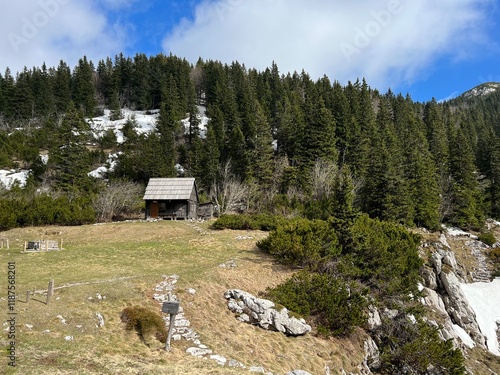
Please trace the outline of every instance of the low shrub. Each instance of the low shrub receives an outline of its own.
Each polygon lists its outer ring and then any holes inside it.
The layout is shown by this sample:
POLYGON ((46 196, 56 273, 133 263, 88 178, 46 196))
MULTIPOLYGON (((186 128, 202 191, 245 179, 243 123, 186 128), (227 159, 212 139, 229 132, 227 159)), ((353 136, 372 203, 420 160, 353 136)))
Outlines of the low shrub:
POLYGON ((428 369, 433 368, 433 373, 440 374, 460 375, 465 374, 464 359, 461 349, 454 349, 452 340, 442 341, 439 336, 438 328, 420 319, 416 322, 410 320, 406 314, 401 314, 393 319, 385 319, 376 333, 377 343, 381 353, 381 362, 380 367, 381 373, 401 373, 401 370, 411 371, 415 374, 428 374, 428 369))
POLYGON ((257 246, 264 251, 272 255, 289 264, 299 266, 310 266, 318 264, 323 260, 337 256, 341 253, 336 232, 328 222, 320 220, 309 220, 300 218, 296 218, 285 222, 270 233, 268 237, 258 242, 257 246))
POLYGON ((489 246, 493 246, 497 241, 496 237, 494 235, 491 231, 485 231, 480 234, 478 238, 480 241, 488 245, 489 246))
POLYGON ((224 229, 239 230, 255 230, 270 231, 277 228, 279 224, 284 220, 281 217, 267 214, 257 214, 253 215, 243 214, 235 214, 231 215, 227 214, 218 218, 212 226, 212 228, 220 230, 224 229))
POLYGON ((273 300, 278 302, 288 309, 301 315, 314 317, 318 326, 318 332, 338 336, 344 336, 350 334, 355 327, 364 325, 366 320, 364 312, 366 305, 366 300, 355 284, 329 275, 301 271, 286 282, 273 289, 269 289, 267 293, 273 300))
POLYGON ((122 322, 126 324, 125 328, 128 330, 135 330, 138 334, 142 341, 146 342, 148 336, 153 335, 161 342, 166 343, 167 331, 162 316, 154 311, 138 306, 132 306, 124 309, 121 313, 120 317, 122 322))

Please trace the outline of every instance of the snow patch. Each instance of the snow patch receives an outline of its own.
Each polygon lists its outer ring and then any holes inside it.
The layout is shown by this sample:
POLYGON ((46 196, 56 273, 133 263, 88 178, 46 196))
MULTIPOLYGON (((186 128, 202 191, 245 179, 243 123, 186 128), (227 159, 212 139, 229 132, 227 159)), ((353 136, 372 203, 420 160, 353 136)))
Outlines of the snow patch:
POLYGON ((480 282, 468 284, 459 284, 462 290, 471 307, 474 311, 476 315, 476 320, 482 332, 486 338, 488 350, 495 355, 500 356, 500 345, 497 336, 498 323, 500 323, 500 278, 496 278, 492 282, 488 283, 480 282))
POLYGON ((159 116, 159 110, 149 111, 134 111, 124 107, 121 111, 124 118, 119 120, 111 121, 110 116, 111 112, 108 108, 104 110, 104 115, 88 119, 86 119, 92 130, 94 137, 100 138, 104 135, 106 131, 111 130, 115 133, 118 143, 122 144, 125 140, 122 130, 123 126, 130 120, 135 120, 136 127, 135 129, 138 134, 150 133, 152 131, 156 128, 156 122, 159 116))
MULTIPOLYGON (((198 113, 197 114, 197 118, 199 122, 200 137, 204 139, 206 136, 207 126, 209 119, 206 115, 206 107, 204 106, 198 105, 197 108, 198 113)), ((189 116, 186 118, 181 120, 181 122, 184 128, 184 133, 187 134, 189 133, 189 116)))
POLYGON ((106 165, 104 166, 99 167, 88 173, 89 176, 96 178, 104 178, 107 172, 113 171, 117 163, 118 156, 122 153, 115 153, 113 154, 109 154, 108 156, 108 160, 106 161, 106 165))
POLYGON ((459 336, 462 341, 467 347, 471 348, 475 347, 475 343, 468 333, 461 327, 457 324, 453 324, 452 326, 455 333, 459 336))
POLYGON ((451 227, 447 227, 443 225, 443 229, 447 232, 448 235, 455 237, 468 237, 472 239, 478 239, 478 237, 477 236, 470 233, 464 231, 458 228, 451 227))
POLYGON ((17 181, 20 187, 24 187, 30 172, 29 170, 19 170, 17 171, 13 169, 11 170, 0 170, 0 182, 6 189, 10 189, 15 182, 17 181))

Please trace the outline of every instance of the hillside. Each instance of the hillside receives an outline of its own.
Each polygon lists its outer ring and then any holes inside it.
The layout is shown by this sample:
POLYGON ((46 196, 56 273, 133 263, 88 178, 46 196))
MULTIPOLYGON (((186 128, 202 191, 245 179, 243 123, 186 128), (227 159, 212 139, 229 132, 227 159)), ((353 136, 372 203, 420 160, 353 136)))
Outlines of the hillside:
MULTIPOLYGON (((358 367, 364 360, 363 342, 368 337, 360 329, 345 339, 326 339, 317 336, 313 326, 313 333, 302 337, 289 337, 240 322, 228 309, 223 294, 227 289, 236 288, 258 295, 267 288, 278 285, 291 276, 294 270, 281 265, 255 248, 255 242, 268 234, 258 231, 211 231, 205 223, 160 221, 156 222, 131 222, 75 227, 46 227, 15 229, 2 233, 2 238, 9 239, 10 251, 2 250, 0 259, 5 264, 12 260, 16 266, 17 317, 17 374, 52 374, 57 370, 61 374, 129 374, 144 373, 167 374, 246 374, 253 367, 262 367, 272 374, 283 374, 297 368, 316 374, 323 374, 327 365, 333 375, 343 371, 359 373, 358 367), (135 332, 126 331, 119 314, 126 306, 139 305, 161 312, 160 306, 153 298, 165 275, 179 275, 173 292, 178 296, 191 327, 199 336, 199 340, 216 354, 241 363, 246 369, 218 365, 216 361, 196 358, 186 353, 186 349, 195 345, 187 340, 173 341, 171 351, 167 353, 160 342, 150 337, 144 344, 135 332), (40 238, 64 239, 64 250, 35 253, 21 253, 24 241, 40 238), (47 306, 44 292, 50 279, 55 279, 55 294, 47 306), (24 302, 27 290, 35 291, 29 302, 24 302), (102 315, 105 325, 99 328, 97 313, 102 315)), ((500 359, 480 349, 464 348, 468 367, 478 374, 500 371, 500 359)), ((450 237, 450 243, 457 251, 457 259, 464 273, 477 267, 464 245, 466 241, 458 237, 450 237)), ((427 232, 423 235, 431 241, 437 235, 427 232)), ((5 287, 0 297, 6 303, 5 287)), ((6 337, 2 336, 0 343, 6 345, 6 337)), ((4 268, 0 277, 7 279, 4 268)))
MULTIPOLYGON (((201 59, 194 65, 176 56, 138 54, 132 58, 121 55, 94 63, 83 56, 73 70, 62 60, 58 66, 26 69, 15 77, 7 70, 0 80, 0 176, 10 190, 13 180, 18 178, 21 186, 13 194, 0 190, 0 205, 7 214, 0 218, 0 229, 35 222, 27 212, 10 208, 13 201, 25 202, 27 206, 41 206, 59 198, 63 210, 83 214, 70 218, 55 214, 37 222, 41 224, 84 224, 103 219, 93 204, 113 182, 130 181, 143 188, 151 177, 194 176, 205 201, 220 199, 215 191, 226 191, 228 181, 238 181, 247 193, 221 211, 246 207, 247 211, 321 216, 312 203, 327 204, 334 182, 343 172, 350 180, 356 209, 373 217, 434 229, 444 222, 461 227, 479 229, 485 218, 500 218, 500 156, 499 99, 496 93, 441 103, 432 100, 426 103, 414 102, 411 97, 389 91, 382 93, 361 78, 343 85, 327 76, 315 81, 305 72, 280 72, 276 63, 262 71, 247 68, 239 62, 229 64, 201 59)), ((470 92, 490 92, 494 84, 485 84, 470 92)))
MULTIPOLYGON (((263 232, 233 231, 212 231, 204 224, 165 221, 153 223, 121 223, 95 226, 26 228, 3 232, 1 237, 10 239, 10 253, 2 248, 1 259, 3 265, 12 260, 16 262, 17 320, 17 373, 29 374, 118 374, 154 373, 159 374, 241 374, 243 370, 219 365, 215 362, 196 358, 186 353, 186 349, 194 344, 185 340, 172 341, 172 352, 166 353, 159 341, 151 340, 148 348, 135 333, 126 331, 119 315, 126 306, 138 305, 161 311, 160 305, 153 300, 155 286, 167 275, 179 275, 175 290, 191 326, 200 336, 200 341, 216 353, 241 362, 248 369, 252 366, 261 366, 277 375, 299 368, 315 374, 322 373, 326 364, 335 369, 353 370, 362 360, 362 337, 351 340, 324 340, 311 335, 299 338, 288 337, 239 322, 227 308, 223 293, 229 288, 240 288, 256 295, 289 277, 292 271, 278 264, 269 257, 256 250, 254 242, 267 234, 263 232), (20 254, 24 241, 40 238, 64 239, 64 250, 39 253, 20 254), (51 302, 46 306, 43 292, 51 278, 55 280, 56 290, 51 302), (27 290, 37 291, 28 304, 24 303, 27 290), (105 326, 98 329, 96 313, 102 314, 105 326), (233 268, 223 268, 219 266, 232 260, 237 265, 233 268), (185 291, 194 288, 194 295, 185 291)), ((6 288, 2 289, 1 299, 6 306, 6 288)), ((1 335, 1 344, 6 345, 6 335, 1 335)), ((6 279, 6 267, 1 272, 2 279, 6 279)))
POLYGON ((467 98, 471 98, 485 96, 492 93, 497 92, 500 88, 500 83, 494 82, 488 82, 477 86, 467 91, 460 95, 460 97, 467 98))

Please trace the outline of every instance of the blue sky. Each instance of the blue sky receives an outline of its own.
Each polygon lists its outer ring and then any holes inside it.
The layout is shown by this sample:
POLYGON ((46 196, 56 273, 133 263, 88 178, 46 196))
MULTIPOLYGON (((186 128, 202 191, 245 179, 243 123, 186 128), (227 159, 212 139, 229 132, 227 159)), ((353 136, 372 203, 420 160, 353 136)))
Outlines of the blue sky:
POLYGON ((47 66, 56 66, 61 59, 73 67, 84 54, 94 61, 123 52, 125 55, 171 53, 195 63, 198 58, 219 60, 228 63, 237 60, 248 68, 265 69, 275 60, 281 73, 306 70, 314 80, 325 75, 344 84, 364 76, 370 86, 384 93, 389 87, 395 92, 409 93, 414 100, 425 101, 434 97, 439 100, 450 98, 483 82, 500 80, 500 0, 268 0, 141 0, 25 0, 3 4, 0 16, 0 73, 8 66, 14 72, 46 62, 47 66))

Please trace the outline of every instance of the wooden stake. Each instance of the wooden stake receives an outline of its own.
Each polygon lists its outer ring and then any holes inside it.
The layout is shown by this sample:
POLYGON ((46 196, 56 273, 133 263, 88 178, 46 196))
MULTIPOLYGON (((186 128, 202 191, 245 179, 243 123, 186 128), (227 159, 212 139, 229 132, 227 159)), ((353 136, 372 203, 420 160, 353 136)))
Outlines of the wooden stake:
POLYGON ((31 294, 29 290, 26 292, 26 303, 29 303, 30 298, 31 294))
MULTIPOLYGON (((166 351, 170 351, 170 344, 173 331, 174 324, 175 320, 175 316, 174 314, 170 314, 169 327, 168 334, 167 336, 165 349, 166 351)), ((170 290, 168 293, 168 301, 171 301, 172 296, 170 290)))
POLYGON ((48 304, 49 303, 51 298, 53 294, 54 285, 54 281, 53 279, 49 281, 47 296, 46 304, 48 304))

